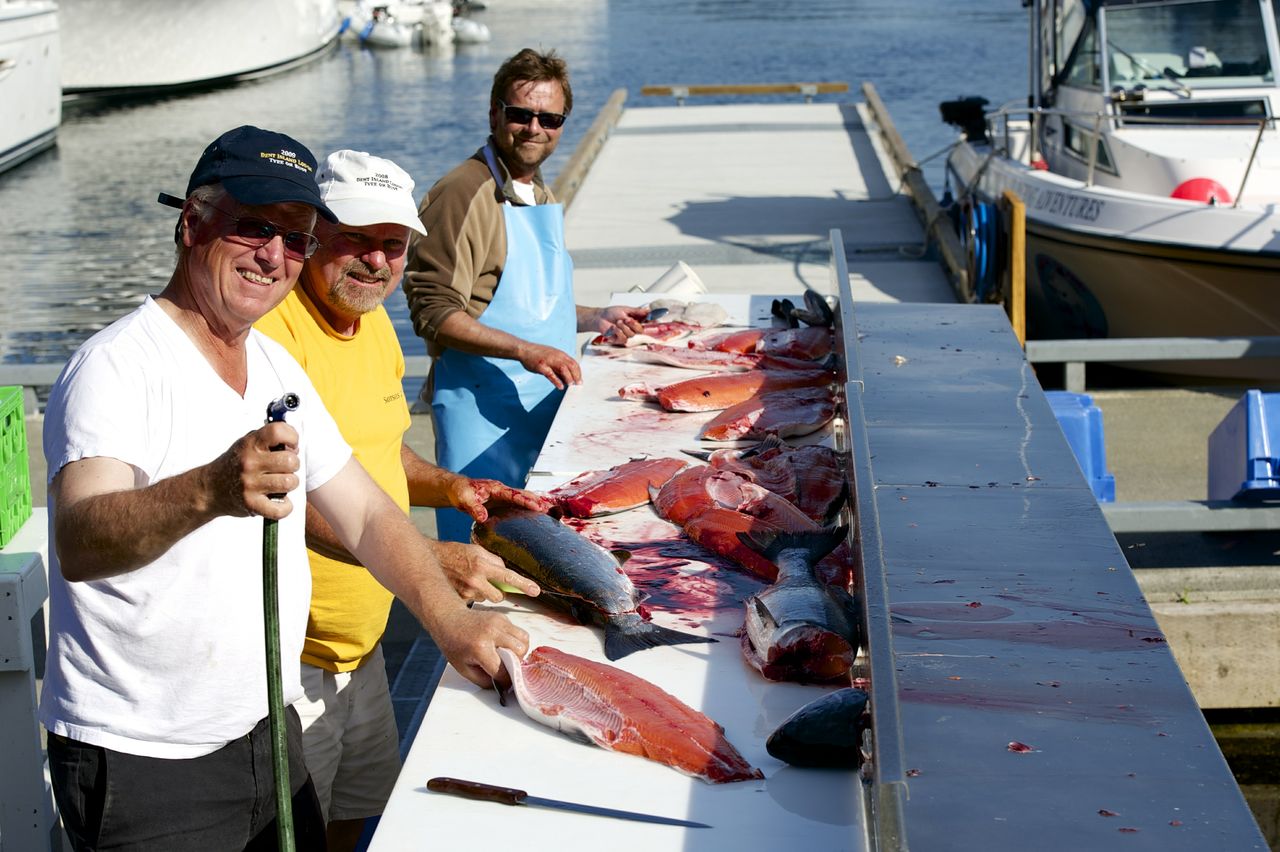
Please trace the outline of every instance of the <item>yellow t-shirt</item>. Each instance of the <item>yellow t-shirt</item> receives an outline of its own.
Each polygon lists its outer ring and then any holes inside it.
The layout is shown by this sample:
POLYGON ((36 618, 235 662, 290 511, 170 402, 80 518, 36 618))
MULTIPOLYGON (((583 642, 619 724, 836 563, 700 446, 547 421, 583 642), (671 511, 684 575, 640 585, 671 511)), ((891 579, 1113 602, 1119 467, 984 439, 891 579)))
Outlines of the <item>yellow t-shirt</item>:
MULTIPOLYGON (((358 461, 407 514, 409 507, 408 487, 401 459, 402 439, 411 422, 402 387, 405 361, 391 322, 383 306, 363 316, 356 334, 349 337, 335 332, 298 284, 281 304, 254 326, 284 346, 305 369, 358 461)), ((356 670, 372 652, 384 632, 393 596, 363 567, 336 561, 309 550, 313 589, 302 662, 336 672, 356 670)))

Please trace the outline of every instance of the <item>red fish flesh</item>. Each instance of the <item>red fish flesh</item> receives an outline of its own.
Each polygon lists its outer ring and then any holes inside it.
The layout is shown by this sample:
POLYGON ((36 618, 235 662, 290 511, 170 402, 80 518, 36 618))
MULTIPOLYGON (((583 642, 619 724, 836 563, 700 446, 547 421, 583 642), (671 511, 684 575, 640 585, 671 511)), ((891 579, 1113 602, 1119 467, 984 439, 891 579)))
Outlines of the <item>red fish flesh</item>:
POLYGON ((714 374, 692 378, 659 388, 657 394, 658 403, 666 410, 676 412, 695 412, 719 410, 731 407, 760 394, 796 388, 827 386, 834 381, 834 373, 823 370, 756 370, 742 373, 714 374))
POLYGON ((834 340, 830 329, 823 327, 807 327, 801 328, 775 330, 767 332, 757 344, 756 352, 807 360, 819 360, 831 352, 834 340))
MULTIPOLYGON (((756 369, 759 365, 760 356, 755 354, 742 354, 669 346, 658 343, 647 343, 634 348, 630 356, 632 360, 647 363, 654 363, 688 369, 711 370, 734 372, 756 369)), ((802 362, 808 367, 813 367, 806 362, 802 362)))
POLYGON ((523 662, 507 649, 499 649, 504 665, 510 674, 518 703, 529 718, 574 737, 613 751, 636 755, 664 764, 712 784, 763 779, 763 774, 749 763, 726 738, 722 726, 650 682, 612 666, 543 646, 534 649, 523 662))
POLYGON ((761 439, 771 434, 786 437, 810 434, 826 425, 835 415, 835 397, 828 388, 800 388, 758 395, 727 409, 708 422, 699 437, 707 440, 726 441, 748 438, 761 439))
POLYGON ((681 460, 670 458, 635 459, 605 471, 588 471, 547 493, 565 516, 588 518, 624 511, 649 503, 649 487, 660 487, 689 464, 681 460))
POLYGON ((591 340, 591 344, 597 346, 618 346, 633 347, 653 343, 661 343, 685 337, 693 332, 702 330, 701 326, 679 321, 659 321, 642 324, 642 330, 624 341, 612 334, 601 334, 591 340))
POLYGON ((748 662, 768 679, 808 683, 839 681, 848 683, 862 631, 854 599, 845 589, 821 583, 814 570, 818 562, 845 540, 847 527, 841 526, 803 533, 756 531, 740 535, 741 540, 777 566, 779 576, 772 586, 747 598, 742 647, 748 662))
POLYGON ((790 447, 775 435, 771 435, 758 445, 744 449, 720 449, 709 452, 690 450, 687 454, 706 461, 715 468, 741 473, 768 490, 783 497, 798 506, 807 516, 816 521, 824 521, 845 489, 845 476, 840 456, 832 449, 819 445, 790 447))
POLYGON ((681 527, 689 538, 706 548, 739 564, 755 575, 771 581, 777 576, 777 569, 769 560, 742 543, 738 533, 757 531, 808 531, 817 529, 817 525, 786 500, 751 482, 741 474, 700 465, 677 474, 662 489, 651 492, 656 511, 663 518, 681 527))
POLYGON ((757 346, 768 330, 764 329, 740 329, 738 330, 693 338, 689 343, 690 348, 711 350, 736 353, 753 353, 757 351, 757 346))

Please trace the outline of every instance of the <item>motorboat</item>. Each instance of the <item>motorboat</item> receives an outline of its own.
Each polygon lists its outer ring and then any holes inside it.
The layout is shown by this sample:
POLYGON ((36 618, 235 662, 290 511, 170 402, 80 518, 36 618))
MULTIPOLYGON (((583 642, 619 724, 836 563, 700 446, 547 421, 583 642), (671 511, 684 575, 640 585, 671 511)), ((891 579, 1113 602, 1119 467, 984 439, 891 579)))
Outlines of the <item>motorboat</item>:
POLYGON ((341 22, 336 0, 208 0, 198 3, 175 3, 168 0, 60 0, 59 8, 62 42, 62 89, 69 98, 92 96, 134 96, 233 82, 287 70, 318 57, 336 41, 341 22))
POLYGON ((462 44, 477 44, 486 43, 491 40, 491 33, 487 25, 471 18, 459 15, 455 15, 452 20, 452 29, 455 43, 462 44))
POLYGON ((370 47, 393 47, 417 44, 437 46, 452 45, 454 38, 452 23, 454 12, 453 4, 447 0, 409 0, 397 3, 375 4, 366 0, 359 0, 354 3, 343 2, 342 7, 346 9, 343 27, 344 33, 357 42, 370 47))
MULTIPOLYGON (((1034 338, 1280 336, 1280 141, 1275 124, 1280 101, 1277 9, 1270 0, 1031 0, 1030 99, 989 109, 981 96, 942 103, 943 118, 961 129, 961 138, 947 157, 947 188, 969 267, 969 299, 995 302, 1001 298, 1002 238, 995 202, 1009 189, 1026 203, 1027 335, 1034 338)), ((1207 373, 1247 369, 1243 363, 1182 371, 1207 373)))
POLYGON ((0 3, 0 172, 11 168, 54 145, 61 120, 61 92, 59 78, 60 47, 56 4, 45 0, 10 0, 0 3))
POLYGON ((420 40, 419 31, 423 25, 404 22, 389 13, 386 6, 374 6, 368 20, 359 24, 353 21, 351 29, 356 32, 359 41, 363 46, 375 48, 385 48, 406 47, 420 40))

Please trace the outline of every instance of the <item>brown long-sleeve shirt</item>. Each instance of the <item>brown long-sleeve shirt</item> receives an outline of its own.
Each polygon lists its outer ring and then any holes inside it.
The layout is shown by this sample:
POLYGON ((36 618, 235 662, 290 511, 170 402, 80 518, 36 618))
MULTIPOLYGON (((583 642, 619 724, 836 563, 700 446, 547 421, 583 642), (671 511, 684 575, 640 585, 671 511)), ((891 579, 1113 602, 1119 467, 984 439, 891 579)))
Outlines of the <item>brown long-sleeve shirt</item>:
MULTIPOLYGON (((464 310, 477 319, 490 304, 500 281, 507 248, 503 211, 503 201, 523 205, 512 189, 510 176, 499 159, 504 181, 500 191, 480 149, 433 185, 419 206, 419 215, 428 235, 413 238, 403 283, 415 332, 426 340, 430 356, 440 355, 444 347, 436 339, 441 323, 453 312, 464 310)), ((534 176, 535 198, 539 204, 555 202, 540 173, 534 176)))

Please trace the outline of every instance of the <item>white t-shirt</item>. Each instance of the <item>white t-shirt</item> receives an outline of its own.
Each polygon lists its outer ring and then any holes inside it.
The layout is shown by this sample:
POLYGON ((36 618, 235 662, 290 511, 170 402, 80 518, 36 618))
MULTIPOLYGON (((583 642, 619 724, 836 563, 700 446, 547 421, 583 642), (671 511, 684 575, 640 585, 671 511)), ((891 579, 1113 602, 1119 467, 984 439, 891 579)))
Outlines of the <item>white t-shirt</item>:
MULTIPOLYGON (((157 560, 137 570, 105 580, 71 583, 63 580, 55 547, 50 547, 50 643, 40 714, 45 728, 63 736, 130 754, 164 758, 189 758, 208 754, 247 732, 268 713, 262 592, 263 519, 220 517, 189 534, 157 560)), ((217 374, 181 328, 150 297, 139 308, 92 337, 72 356, 50 395, 43 435, 50 482, 64 465, 83 458, 110 457, 132 465, 139 488, 213 461, 245 434, 262 426, 269 403, 287 392, 298 393, 301 405, 286 418, 299 433, 300 487, 289 495, 294 510, 278 524, 278 567, 284 702, 289 705, 301 696, 299 665, 310 598, 310 576, 304 540, 305 493, 330 480, 352 455, 301 366, 281 347, 255 330, 247 338, 248 384, 242 399, 217 374)), ((50 499, 50 538, 53 542, 54 508, 50 499)))
POLYGON ((530 206, 536 206, 535 188, 533 182, 525 182, 514 180, 511 183, 513 190, 518 198, 526 204, 530 206))

